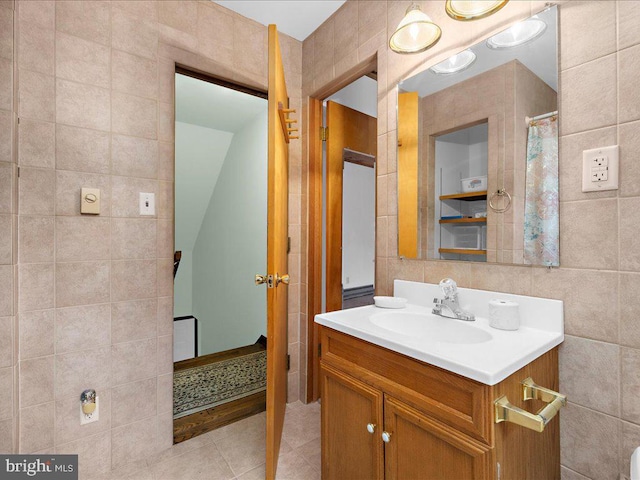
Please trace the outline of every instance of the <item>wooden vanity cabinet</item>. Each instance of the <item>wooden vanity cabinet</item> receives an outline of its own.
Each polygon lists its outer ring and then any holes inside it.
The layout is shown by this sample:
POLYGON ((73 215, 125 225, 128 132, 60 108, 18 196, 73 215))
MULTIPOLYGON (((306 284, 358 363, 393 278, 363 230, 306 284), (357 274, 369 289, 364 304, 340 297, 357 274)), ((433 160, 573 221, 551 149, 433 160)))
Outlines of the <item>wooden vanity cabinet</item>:
POLYGON ((536 413, 544 404, 538 401, 522 402, 520 382, 530 375, 540 384, 557 390, 557 347, 496 385, 488 386, 323 326, 321 330, 322 446, 322 480, 481 480, 560 480, 559 418, 554 418, 541 434, 510 423, 494 424, 493 401, 505 393, 514 405, 536 413))

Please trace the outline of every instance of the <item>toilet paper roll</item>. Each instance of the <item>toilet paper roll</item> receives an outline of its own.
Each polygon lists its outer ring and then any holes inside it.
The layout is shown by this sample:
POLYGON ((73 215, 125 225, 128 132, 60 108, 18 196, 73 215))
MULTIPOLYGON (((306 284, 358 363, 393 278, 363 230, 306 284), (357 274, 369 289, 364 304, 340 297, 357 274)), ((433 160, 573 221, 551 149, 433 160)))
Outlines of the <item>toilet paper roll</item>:
POLYGON ((496 299, 489 302, 489 322, 491 327, 503 330, 516 330, 520 327, 519 306, 517 302, 496 299))

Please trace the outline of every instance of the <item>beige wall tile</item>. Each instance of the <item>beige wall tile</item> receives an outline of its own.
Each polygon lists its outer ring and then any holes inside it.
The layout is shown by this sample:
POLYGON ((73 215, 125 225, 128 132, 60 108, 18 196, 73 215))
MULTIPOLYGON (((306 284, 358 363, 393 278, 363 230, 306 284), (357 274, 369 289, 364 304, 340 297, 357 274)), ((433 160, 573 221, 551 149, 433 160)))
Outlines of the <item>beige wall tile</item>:
POLYGON ((48 310, 43 310, 20 313, 19 329, 20 353, 20 359, 26 359, 54 354, 54 338, 55 312, 52 308, 48 310))
POLYGON ((56 154, 55 159, 57 168, 63 170, 69 170, 81 172, 100 173, 109 173, 110 167, 110 133, 99 131, 68 126, 57 124, 56 129, 56 154))
POLYGON ((560 127, 563 135, 609 126, 615 124, 617 115, 616 107, 617 103, 616 74, 617 69, 616 60, 616 55, 610 55, 588 63, 562 72, 562 79, 560 91, 560 99, 563 116, 560 127), (598 115, 591 114, 598 111, 598 115))
MULTIPOLYGON (((19 112, 21 119, 22 117, 51 122, 55 121, 55 115, 56 101, 54 77, 39 73, 21 69, 20 74, 19 95, 19 112)), ((2 75, 2 63, 0 60, 0 78, 2 75)), ((2 108, 2 101, 0 96, 0 108, 2 108)), ((2 80, 0 80, 0 85, 2 84, 2 80)))
POLYGON ((156 357, 157 348, 156 343, 156 339, 152 338, 113 345, 111 349, 112 367, 112 385, 119 385, 156 376, 158 371, 156 363, 149 360, 156 357))
POLYGON ((56 355, 55 360, 55 395, 56 399, 70 398, 72 396, 79 395, 87 388, 93 388, 99 393, 111 385, 112 355, 109 347, 101 348, 56 355))
POLYGON ((637 327, 637 312, 640 311, 640 299, 637 294, 640 289, 640 275, 629 273, 620 273, 620 336, 619 340, 622 345, 638 348, 640 348, 640 332, 637 327))
POLYGON ((620 347, 616 344, 605 343, 567 335, 560 349, 560 383, 562 392, 575 403, 605 413, 617 415, 619 411, 620 370, 620 347), (598 378, 597 391, 594 392, 593 378, 598 378))
POLYGON ((618 451, 620 439, 618 434, 620 426, 618 419, 596 412, 574 404, 569 404, 562 412, 563 427, 561 431, 561 458, 562 464, 577 472, 592 478, 616 478, 618 471, 618 451), (592 435, 594 431, 598 431, 598 435, 592 435))
POLYGON ((13 162, 12 153, 12 132, 13 120, 11 112, 0 111, 0 162, 13 162))
POLYGON ((157 412, 160 413, 172 412, 173 406, 173 374, 168 374, 164 375, 157 376, 157 412))
POLYGON ((0 9, 0 58, 3 58, 11 60, 13 57, 13 11, 10 9, 0 9))
POLYGON ((617 342, 618 336, 618 312, 617 273, 591 270, 578 270, 562 268, 558 270, 549 270, 536 268, 532 270, 532 295, 563 300, 564 308, 565 334, 584 337, 610 342, 617 342), (575 288, 578 284, 582 288, 575 288))
POLYGON ((14 444, 14 434, 13 419, 10 418, 6 420, 0 421, 0 449, 4 452, 11 453, 15 453, 14 444))
POLYGON ((158 19, 159 1, 139 0, 134 1, 128 0, 114 0, 112 3, 112 9, 121 9, 132 15, 148 21, 157 21, 158 19))
POLYGON ((111 414, 112 424, 114 428, 134 422, 157 414, 157 379, 155 377, 131 383, 112 388, 112 410, 111 414))
POLYGON ((0 109, 5 110, 12 110, 13 86, 13 66, 11 60, 5 59, 0 59, 0 109))
POLYGON ((168 258, 173 256, 174 250, 173 246, 174 244, 174 233, 173 220, 159 219, 157 222, 157 232, 158 236, 157 241, 157 255, 161 258, 168 258))
POLYGON ((632 422, 639 423, 640 419, 640 381, 637 373, 640 366, 640 350, 628 348, 621 348, 621 379, 622 391, 621 400, 622 418, 632 422))
POLYGON ((234 18, 226 9, 220 8, 211 8, 209 5, 199 4, 197 38, 198 36, 198 51, 203 55, 207 57, 218 61, 230 67, 233 62, 233 44, 228 40, 233 38, 233 32, 234 18))
POLYGON ((562 40, 560 44, 560 58, 562 70, 579 65, 615 52, 616 48, 616 2, 572 2, 562 6, 562 13, 559 17, 562 40), (586 32, 594 29, 598 31, 599 35, 585 35, 586 32))
POLYGON ((112 468, 129 464, 136 461, 146 460, 150 456, 155 453, 156 449, 157 436, 156 417, 152 417, 124 426, 112 429, 112 468))
POLYGON ((0 419, 10 418, 13 413, 13 386, 14 380, 12 367, 8 367, 0 369, 0 386, 2 387, 0 390, 0 419))
POLYGON ((640 46, 635 46, 628 49, 620 51, 618 55, 619 60, 618 64, 619 68, 619 123, 640 120, 640 93, 632 86, 640 73, 640 46))
POLYGON ((19 203, 20 207, 20 214, 25 215, 52 215, 54 211, 55 179, 55 171, 47 169, 21 168, 20 175, 19 203))
POLYGON ((55 20, 55 0, 50 0, 48 1, 33 1, 16 3, 19 9, 19 17, 20 21, 27 21, 37 24, 46 29, 53 29, 56 27, 55 20))
MULTIPOLYGON (((576 172, 582 172, 583 151, 609 145, 615 145, 617 141, 617 127, 610 127, 562 137, 559 141, 561 153, 561 160, 559 164, 559 193, 561 201, 595 199, 613 197, 617 195, 616 191, 590 192, 582 193, 582 175, 576 172)), ((625 149, 621 147, 620 158, 622 164, 625 159, 625 149)), ((626 175, 620 177, 621 192, 624 187, 626 175)), ((628 168, 634 168, 630 164, 628 168)))
POLYGON ((114 92, 111 99, 112 103, 112 115, 111 119, 112 131, 116 133, 153 139, 158 138, 158 107, 156 101, 114 92))
POLYGON ((630 471, 630 465, 631 455, 640 444, 640 427, 637 425, 622 421, 622 432, 620 462, 620 472, 622 476, 619 478, 628 478, 630 471))
POLYGON ((112 340, 113 344, 151 338, 155 338, 157 334, 158 312, 158 302, 155 298, 154 299, 141 300, 115 303, 111 304, 111 324, 112 340))
POLYGON ((165 142, 173 142, 175 134, 175 122, 174 107, 172 104, 160 103, 159 105, 158 138, 165 142))
MULTIPOLYGON (((620 171, 625 172, 620 178, 620 188, 619 192, 620 196, 636 196, 640 195, 640 187, 634 179, 640 178, 640 166, 638 165, 636 152, 640 150, 640 122, 635 122, 618 126, 619 136, 619 143, 620 147, 619 152, 620 171)), ((617 143, 614 141, 605 145, 613 145, 617 143)))
POLYGON ((3 317, 0 317, 0 367, 8 367, 14 364, 13 360, 14 342, 13 328, 14 318, 10 316, 3 317))
POLYGON ((111 67, 110 50, 108 46, 57 31, 56 36, 56 77, 108 89, 111 84, 110 77, 111 67))
POLYGON ((159 42, 166 45, 171 45, 185 50, 186 51, 197 51, 198 45, 198 40, 196 36, 171 27, 163 24, 158 24, 159 34, 159 42))
POLYGON ((139 193, 156 193, 156 211, 158 214, 159 208, 158 182, 154 180, 114 176, 111 178, 112 192, 112 198, 111 213, 113 217, 139 217, 139 193))
POLYGON ((20 379, 19 383, 20 389, 20 407, 23 408, 44 403, 53 401, 54 397, 54 356, 48 356, 25 360, 20 361, 20 379))
POLYGON ((334 50, 333 54, 336 62, 340 61, 350 53, 357 51, 358 45, 358 29, 354 27, 358 24, 358 14, 359 6, 358 2, 345 2, 339 11, 339 14, 335 16, 334 25, 334 50))
POLYGON ((137 55, 152 59, 157 59, 158 39, 158 29, 157 24, 152 21, 145 19, 136 18, 120 10, 114 10, 113 15, 111 43, 113 48, 137 55))
POLYGON ((157 327, 158 335, 173 335, 173 295, 169 297, 158 297, 158 308, 157 327))
POLYGON ((142 218, 138 219, 130 218, 115 218, 111 220, 111 255, 113 260, 132 259, 148 259, 156 257, 156 242, 149 243, 147 239, 156 238, 156 220, 152 218, 142 218))
POLYGON ((56 446, 56 453, 61 454, 75 454, 79 456, 79 462, 78 473, 81 478, 87 478, 99 475, 109 471, 111 466, 111 436, 110 432, 105 432, 83 439, 73 440, 71 442, 56 446))
POLYGON ((159 19, 160 23, 167 25, 179 30, 195 35, 198 21, 198 2, 189 0, 181 1, 168 1, 160 2, 159 19))
POLYGON ((638 9, 640 5, 639 1, 623 1, 617 2, 618 10, 618 36, 619 48, 621 49, 640 43, 640 35, 638 35, 638 29, 640 26, 640 12, 638 9))
POLYGON ((72 217, 58 216, 56 220, 56 261, 61 262, 100 260, 109 260, 111 253, 109 240, 110 232, 110 226, 109 219, 94 216, 72 217))
POLYGON ((47 29, 38 24, 24 21, 20 21, 19 31, 18 46, 19 55, 17 56, 19 68, 44 73, 53 76, 55 67, 54 60, 55 31, 52 29, 47 29))
POLYGON ((564 480, 590 480, 589 478, 582 475, 570 469, 563 466, 561 466, 561 479, 564 480))
POLYGON ((18 148, 20 165, 24 166, 48 168, 54 168, 56 160, 55 157, 55 124, 51 123, 41 122, 24 119, 19 123, 19 139, 18 148))
POLYGON ((60 263, 56 264, 56 306, 59 307, 94 304, 108 302, 110 297, 109 283, 110 277, 110 266, 108 261, 93 261, 91 262, 80 262, 60 263))
POLYGON ((111 390, 106 387, 95 390, 99 400, 99 421, 80 426, 79 417, 79 412, 80 404, 79 399, 80 395, 85 388, 94 388, 94 383, 87 383, 79 392, 71 391, 59 398, 55 402, 55 414, 56 444, 63 444, 95 435, 100 432, 109 432, 112 423, 111 406, 111 390))
POLYGON ((173 288, 174 284, 173 279, 173 258, 159 258, 157 261, 157 296, 168 296, 173 295, 173 288))
POLYGON ((100 190, 101 200, 100 215, 109 215, 111 208, 111 188, 109 176, 86 173, 70 172, 57 170, 56 175, 56 215, 80 215, 80 203, 79 201, 82 187, 98 188, 100 190))
POLYGON ((105 1, 85 1, 81 2, 71 1, 56 1, 56 29, 63 32, 92 41, 98 42, 105 45, 109 45, 110 35, 110 26, 111 12, 110 3, 105 1))
POLYGON ((13 315, 14 313, 13 303, 14 289, 14 267, 10 265, 5 266, 1 264, 0 269, 0 315, 5 316, 13 315))
POLYGON ((155 297, 157 295, 156 264, 156 260, 124 260, 122 261, 114 261, 111 265, 111 297, 114 302, 155 297))
POLYGON ((174 181, 174 170, 175 166, 174 159, 174 144, 167 142, 159 142, 158 172, 158 178, 161 180, 174 181))
POLYGON ((25 453, 33 453, 45 449, 53 448, 54 442, 54 411, 53 402, 26 408, 20 410, 20 428, 19 451, 25 453))
POLYGON ((116 175, 146 178, 157 178, 158 174, 158 141, 119 135, 112 135, 112 174, 116 175))
POLYGON ((33 310, 40 310, 54 307, 54 268, 53 264, 24 264, 19 266, 19 308, 21 312, 33 310))
POLYGON ((167 374, 173 372, 173 335, 167 335, 158 337, 157 359, 158 367, 158 375, 167 374))
POLYGON ((251 21, 244 20, 239 16, 234 16, 233 36, 234 52, 234 67, 242 71, 255 74, 266 78, 267 70, 267 58, 265 46, 267 42, 267 31, 263 26, 251 21))
POLYGON ((56 84, 56 122, 64 124, 107 131, 111 128, 110 118, 111 108, 109 90, 93 86, 57 79, 56 84))
POLYGON ((102 304, 63 308, 56 309, 55 333, 56 345, 56 353, 60 354, 111 345, 111 310, 109 304, 102 304))
POLYGON ((0 163, 0 213, 6 214, 17 213, 13 211, 14 205, 12 193, 13 191, 14 179, 16 176, 14 172, 15 170, 13 165, 9 163, 0 163))
POLYGON ((578 268, 593 268, 613 270, 617 268, 618 260, 618 237, 617 233, 618 205, 616 199, 605 199, 597 201, 567 202, 561 205, 562 214, 560 218, 560 263, 563 267, 578 268))
POLYGON ((54 262, 54 217, 50 216, 27 216, 21 215, 18 220, 19 258, 20 263, 54 262))
POLYGON ((624 198, 619 199, 619 218, 621 219, 619 227, 620 231, 620 270, 631 271, 640 271, 640 254, 637 250, 640 243, 640 237, 637 232, 637 226, 632 223, 640 218, 640 197, 624 198))
POLYGON ((111 73, 112 85, 112 89, 120 92, 155 99, 158 95, 158 65, 156 61, 116 50, 112 50, 112 68, 111 73))

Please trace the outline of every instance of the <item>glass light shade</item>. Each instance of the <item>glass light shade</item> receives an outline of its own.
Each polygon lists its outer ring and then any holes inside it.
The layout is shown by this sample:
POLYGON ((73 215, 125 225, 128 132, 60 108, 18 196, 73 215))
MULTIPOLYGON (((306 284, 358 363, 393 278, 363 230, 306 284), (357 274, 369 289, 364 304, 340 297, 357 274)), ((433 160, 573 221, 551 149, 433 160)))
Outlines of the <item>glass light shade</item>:
POLYGON ((442 75, 446 75, 460 72, 470 67, 476 61, 476 56, 474 52, 468 49, 467 49, 431 67, 431 71, 436 74, 442 75))
POLYGON ((445 6, 447 14, 453 19, 461 21, 467 21, 481 19, 493 14, 505 6, 508 0, 447 0, 445 6))
POLYGON ((407 9, 405 17, 401 21, 389 41, 390 48, 397 53, 408 54, 423 52, 437 43, 441 36, 441 31, 440 27, 433 23, 429 16, 422 12, 418 5, 413 4, 407 9))
POLYGON ((529 19, 515 24, 506 30, 495 35, 487 39, 487 47, 494 49, 503 49, 516 47, 533 40, 543 34, 547 26, 542 20, 536 19, 529 19))

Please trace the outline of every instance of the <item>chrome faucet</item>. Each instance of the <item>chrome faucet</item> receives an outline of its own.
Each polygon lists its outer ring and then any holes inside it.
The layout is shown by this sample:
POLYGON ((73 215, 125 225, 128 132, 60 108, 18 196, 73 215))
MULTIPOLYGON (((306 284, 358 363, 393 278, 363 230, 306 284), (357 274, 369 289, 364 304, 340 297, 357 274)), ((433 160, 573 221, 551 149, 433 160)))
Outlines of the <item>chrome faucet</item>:
POLYGON ((444 294, 444 299, 434 298, 434 305, 432 311, 432 313, 443 317, 457 319, 465 321, 475 321, 475 317, 472 313, 464 311, 460 308, 458 298, 457 285, 455 281, 449 278, 445 278, 438 283, 444 294))

